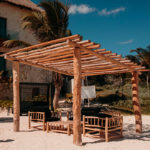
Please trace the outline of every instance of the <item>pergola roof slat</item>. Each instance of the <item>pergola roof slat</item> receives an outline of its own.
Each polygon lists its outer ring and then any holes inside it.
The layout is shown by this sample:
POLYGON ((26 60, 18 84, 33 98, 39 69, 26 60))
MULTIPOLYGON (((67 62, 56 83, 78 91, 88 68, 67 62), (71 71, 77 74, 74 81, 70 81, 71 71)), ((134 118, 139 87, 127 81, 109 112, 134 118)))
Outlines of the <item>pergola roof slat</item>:
POLYGON ((9 52, 6 54, 9 55, 14 54, 19 52, 28 51, 34 49, 36 49, 40 47, 46 46, 52 44, 61 43, 59 42, 64 42, 69 39, 72 40, 77 38, 81 38, 81 36, 77 34, 75 35, 74 35, 67 37, 61 38, 54 40, 53 40, 46 42, 38 44, 31 46, 16 50, 9 52))
MULTIPOLYGON (((65 46, 66 45, 66 41, 64 42, 63 42, 51 45, 48 46, 48 44, 45 48, 44 46, 42 52, 41 52, 41 48, 39 49, 33 49, 29 51, 24 51, 26 52, 22 51, 18 53, 10 55, 13 56, 20 56, 20 57, 25 54, 25 55, 29 56, 30 55, 31 56, 35 54, 40 54, 40 53, 48 52, 48 50, 49 48, 51 52, 53 49, 54 48, 58 48, 58 50, 61 46, 65 46)), ((82 41, 80 41, 80 38, 76 38, 78 39, 73 39, 73 41, 75 41, 80 44, 85 43, 85 44, 90 42, 90 40, 82 41)))
POLYGON ((62 38, 47 42, 28 47, 10 52, 4 54, 5 58, 12 61, 17 61, 21 63, 53 71, 63 74, 69 75, 73 76, 73 68, 74 50, 79 49, 80 49, 81 55, 81 75, 84 76, 97 75, 106 74, 121 73, 137 71, 148 71, 143 67, 141 66, 136 64, 125 58, 122 58, 121 55, 115 54, 117 53, 112 53, 112 51, 106 51, 106 49, 99 49, 101 45, 90 41, 91 40, 82 40, 82 37, 79 35, 73 35, 73 36, 62 38))
POLYGON ((103 55, 99 53, 97 53, 80 45, 76 43, 75 43, 72 41, 68 41, 68 45, 69 44, 75 47, 80 47, 82 50, 87 51, 92 54, 100 58, 101 59, 102 58, 108 60, 106 61, 110 61, 119 65, 119 66, 123 66, 127 68, 131 71, 134 71, 134 69, 133 69, 129 66, 119 62, 120 61, 116 61, 112 59, 110 59, 110 58, 103 55))
MULTIPOLYGON (((31 60, 33 61, 37 61, 39 63, 43 62, 42 63, 49 61, 52 61, 60 59, 70 57, 68 59, 71 57, 72 60, 73 54, 72 56, 73 52, 68 50, 71 50, 72 48, 69 49, 66 49, 69 51, 65 51, 65 50, 61 53, 60 51, 58 55, 57 56, 54 52, 54 54, 50 54, 49 56, 43 58, 33 59, 31 60)), ((89 55, 87 52, 82 52, 82 58, 86 58, 90 56, 89 55)), ((106 54, 112 53, 109 51, 104 52, 106 51, 102 52, 99 53, 106 54)))

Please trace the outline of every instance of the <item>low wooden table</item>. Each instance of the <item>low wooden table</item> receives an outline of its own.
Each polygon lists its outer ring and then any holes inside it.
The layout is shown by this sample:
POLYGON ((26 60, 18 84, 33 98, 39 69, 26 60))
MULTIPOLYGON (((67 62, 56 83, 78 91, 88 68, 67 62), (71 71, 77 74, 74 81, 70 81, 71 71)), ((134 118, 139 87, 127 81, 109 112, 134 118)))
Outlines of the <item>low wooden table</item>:
POLYGON ((71 134, 72 129, 73 125, 73 121, 53 121, 51 122, 47 122, 47 132, 51 131, 56 132, 65 133, 69 135, 71 134))

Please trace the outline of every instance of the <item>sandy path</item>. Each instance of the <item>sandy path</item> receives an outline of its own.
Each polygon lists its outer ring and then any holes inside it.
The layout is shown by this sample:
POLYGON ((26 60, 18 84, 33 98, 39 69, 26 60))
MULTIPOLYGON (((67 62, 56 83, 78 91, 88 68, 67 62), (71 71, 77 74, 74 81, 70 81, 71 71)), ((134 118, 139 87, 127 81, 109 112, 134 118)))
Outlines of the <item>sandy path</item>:
POLYGON ((21 131, 17 133, 13 132, 13 130, 12 115, 8 116, 4 113, 0 113, 0 150, 81 150, 79 149, 88 150, 150 150, 150 116, 144 116, 142 117, 143 121, 143 133, 139 135, 135 135, 134 124, 134 116, 125 116, 124 119, 124 138, 119 140, 112 141, 107 143, 103 141, 101 141, 97 139, 87 138, 83 137, 83 146, 81 147, 76 146, 72 144, 72 139, 73 139, 72 135, 70 136, 65 135, 67 134, 53 133, 48 133, 41 131, 33 129, 29 130, 28 127, 28 120, 27 116, 22 116, 21 119, 21 125, 20 127, 21 131), (1 121, 5 119, 5 121, 1 121))

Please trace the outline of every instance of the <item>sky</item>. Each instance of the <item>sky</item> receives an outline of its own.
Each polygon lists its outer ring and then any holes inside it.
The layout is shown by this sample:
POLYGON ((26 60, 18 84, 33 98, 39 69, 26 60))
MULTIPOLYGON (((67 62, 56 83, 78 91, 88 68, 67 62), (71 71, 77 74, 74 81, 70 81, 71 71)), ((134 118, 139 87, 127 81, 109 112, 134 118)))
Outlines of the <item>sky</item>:
MULTIPOLYGON (((97 43, 101 43, 101 48, 106 48, 106 49, 116 53, 121 54, 124 56, 135 53, 130 53, 130 49, 135 49, 140 47, 145 48, 150 44, 150 0, 68 0, 70 5, 69 14, 69 24, 68 28, 72 31, 72 34, 78 34, 82 35, 84 40, 90 40, 97 43)), ((39 0, 31 0, 37 4, 41 1, 39 0)))

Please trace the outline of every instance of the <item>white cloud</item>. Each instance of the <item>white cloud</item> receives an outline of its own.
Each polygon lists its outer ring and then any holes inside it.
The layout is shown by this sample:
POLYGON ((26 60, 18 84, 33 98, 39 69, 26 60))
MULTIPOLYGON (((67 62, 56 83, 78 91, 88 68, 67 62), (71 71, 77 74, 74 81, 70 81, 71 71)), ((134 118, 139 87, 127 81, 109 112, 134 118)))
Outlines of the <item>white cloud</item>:
POLYGON ((85 4, 80 4, 82 5, 71 5, 69 9, 69 14, 77 14, 75 13, 85 14, 90 13, 95 11, 96 9, 89 6, 85 4))
POLYGON ((120 42, 118 43, 121 44, 123 45, 124 44, 129 44, 133 43, 133 42, 132 38, 131 40, 120 42))
POLYGON ((122 7, 118 8, 108 11, 107 8, 103 9, 97 13, 100 15, 103 16, 107 16, 113 14, 117 14, 117 13, 125 11, 126 8, 125 7, 122 7))

